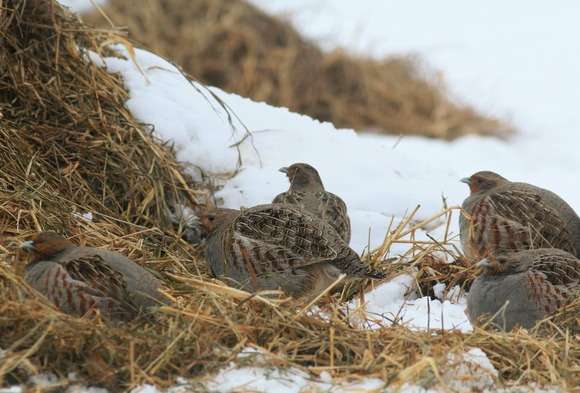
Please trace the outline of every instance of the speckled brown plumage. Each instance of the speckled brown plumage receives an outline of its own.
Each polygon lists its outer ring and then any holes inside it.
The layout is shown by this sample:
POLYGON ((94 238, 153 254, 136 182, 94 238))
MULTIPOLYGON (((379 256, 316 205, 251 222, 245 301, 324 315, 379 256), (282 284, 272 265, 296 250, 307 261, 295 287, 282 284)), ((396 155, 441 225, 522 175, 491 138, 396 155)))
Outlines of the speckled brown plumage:
POLYGON ((465 255, 476 260, 502 252, 541 248, 558 248, 576 255, 580 248, 580 220, 572 208, 555 194, 547 190, 524 183, 514 183, 492 172, 477 172, 463 182, 469 183, 471 194, 463 203, 463 213, 460 217, 460 235, 465 255))
POLYGON ((289 190, 276 196, 272 203, 281 203, 295 205, 314 214, 331 225, 346 243, 350 243, 351 232, 350 220, 347 213, 347 207, 343 200, 338 196, 325 190, 321 179, 316 169, 308 164, 300 163, 296 163, 287 168, 281 168, 280 171, 286 174, 290 182, 289 190))
POLYGON ((282 204, 271 204, 258 206, 240 211, 225 209, 221 209, 202 215, 201 222, 209 233, 206 254, 207 260, 214 274, 234 286, 251 291, 280 288, 294 297, 315 296, 336 280, 341 272, 351 277, 374 278, 383 278, 383 273, 371 269, 362 263, 359 257, 341 238, 331 226, 314 215, 304 211, 295 206, 282 204))
POLYGON ((81 316, 98 309, 105 318, 116 320, 128 320, 138 315, 139 311, 166 302, 166 300, 159 291, 160 283, 152 274, 119 253, 87 247, 78 247, 54 232, 42 232, 32 240, 24 243, 22 247, 33 253, 34 259, 26 269, 25 279, 30 285, 45 296, 65 313, 81 316))
POLYGON ((562 250, 550 248, 546 249, 528 250, 492 256, 479 262, 479 266, 483 267, 484 271, 473 283, 467 298, 467 314, 473 324, 495 315, 493 324, 502 329, 509 330, 516 326, 530 328, 538 321, 553 313, 561 307, 580 295, 580 261, 574 256, 562 250))

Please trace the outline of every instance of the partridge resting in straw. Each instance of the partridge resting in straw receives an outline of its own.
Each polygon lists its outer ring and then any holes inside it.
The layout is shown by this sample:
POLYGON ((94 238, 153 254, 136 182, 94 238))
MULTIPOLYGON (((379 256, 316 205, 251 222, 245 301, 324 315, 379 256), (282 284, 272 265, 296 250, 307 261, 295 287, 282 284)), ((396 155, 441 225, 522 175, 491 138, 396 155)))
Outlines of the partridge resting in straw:
POLYGON ((476 259, 484 258, 490 255, 507 251, 515 251, 540 248, 558 248, 576 255, 580 250, 580 219, 571 207, 557 195, 549 191, 529 184, 512 182, 493 172, 483 171, 461 180, 469 185, 471 195, 463 202, 463 211, 460 217, 460 238, 466 256, 476 259))
POLYGON ((45 296, 65 313, 81 316, 92 310, 98 309, 105 318, 113 320, 128 320, 138 316, 139 310, 166 303, 165 297, 158 291, 160 283, 151 273, 119 253, 88 247, 78 247, 55 232, 41 232, 32 239, 23 243, 21 247, 33 254, 33 260, 27 267, 25 277, 26 282, 45 296))
POLYGON ((356 252, 347 245, 330 225, 311 214, 291 205, 272 204, 258 206, 243 210, 217 209, 201 216, 202 227, 209 233, 206 254, 207 260, 215 276, 236 287, 253 292, 258 290, 279 289, 296 298, 316 296, 329 286, 343 273, 350 277, 372 278, 379 279, 384 277, 383 273, 371 269, 363 264, 356 252))
POLYGON ((335 229, 340 236, 347 244, 350 242, 351 234, 350 220, 347 214, 347 207, 343 200, 335 194, 325 191, 322 181, 316 169, 308 164, 302 163, 297 163, 285 168, 281 168, 280 172, 285 173, 290 181, 290 186, 288 191, 280 194, 274 198, 273 203, 280 203, 296 205, 312 213, 328 223, 335 229))
POLYGON ((477 265, 484 268, 483 274, 476 278, 471 287, 467 299, 467 314, 470 320, 474 324, 485 320, 484 316, 494 317, 492 324, 503 330, 509 330, 518 325, 528 329, 537 322, 580 295, 580 261, 575 256, 558 249, 550 248, 544 249, 528 250, 494 256, 480 261, 477 265))

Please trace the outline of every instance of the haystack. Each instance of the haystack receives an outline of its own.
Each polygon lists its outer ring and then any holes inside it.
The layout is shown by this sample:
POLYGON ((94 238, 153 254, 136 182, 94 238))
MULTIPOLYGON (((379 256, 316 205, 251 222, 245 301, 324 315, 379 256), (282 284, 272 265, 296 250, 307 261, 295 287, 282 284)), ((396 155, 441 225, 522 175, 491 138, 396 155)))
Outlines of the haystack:
MULTIPOLYGON (((326 370, 339 378, 373 374, 389 383, 420 383, 427 387, 441 382, 439 376, 448 363, 448 354, 476 346, 484 350, 499 371, 502 381, 536 382, 575 386, 580 361, 578 335, 546 321, 545 331, 500 333, 477 330, 473 333, 413 331, 400 325, 370 331, 354 325, 337 302, 328 303, 325 316, 303 311, 304 305, 278 298, 266 298, 232 290, 211 279, 196 249, 182 240, 180 230, 167 220, 166 210, 174 203, 184 203, 195 208, 207 194, 203 186, 192 181, 176 161, 172 150, 154 137, 147 126, 138 124, 123 105, 127 95, 121 80, 90 63, 85 55, 87 49, 99 53, 106 50, 105 44, 121 40, 111 32, 88 28, 52 1, 12 1, 3 1, 0 18, 0 221, 1 225, 0 266, 0 385, 25 384, 38 372, 54 372, 61 387, 70 383, 71 372, 82 382, 105 386, 117 391, 148 382, 162 387, 174 384, 177 376, 196 379, 231 362, 244 347, 255 347, 272 354, 272 365, 297 367, 316 374, 326 370), (166 293, 174 299, 174 304, 161 309, 156 323, 139 320, 115 327, 102 321, 65 316, 28 288, 22 281, 23 256, 18 252, 18 243, 33 231, 50 228, 71 236, 77 243, 107 247, 123 253, 155 272, 164 281, 166 293)), ((414 249, 416 266, 428 251, 423 243, 414 249)), ((384 264, 385 249, 373 256, 374 264, 384 264)), ((388 240, 395 242, 403 232, 399 229, 388 240)))
POLYGON ((107 18, 97 11, 82 17, 91 24, 110 28, 109 18, 116 25, 127 29, 130 39, 174 61, 197 80, 276 106, 283 106, 323 121, 329 121, 340 127, 407 135, 419 135, 447 139, 452 139, 469 134, 489 135, 505 137, 511 133, 509 127, 497 120, 480 114, 467 106, 455 103, 448 96, 439 78, 426 76, 420 71, 421 65, 417 58, 397 56, 379 60, 354 56, 341 50, 324 53, 318 46, 301 36, 289 23, 268 15, 242 0, 142 0, 139 5, 123 0, 110 0, 103 8, 107 18))
MULTIPOLYGON (((123 367, 119 362, 109 361, 109 352, 121 345, 125 354, 132 339, 118 341, 120 336, 108 334, 104 325, 67 318, 34 297, 21 283, 22 262, 17 247, 19 242, 36 230, 54 230, 71 236, 78 243, 109 247, 122 252, 155 271, 187 269, 197 273, 195 251, 181 240, 180 228, 168 220, 168 213, 177 202, 193 207, 205 201, 206 189, 193 182, 177 162, 173 151, 154 137, 148 126, 138 124, 124 107, 127 94, 120 79, 93 65, 86 57, 87 50, 99 52, 104 41, 117 39, 110 33, 88 29, 55 2, 39 1, 4 1, 0 10, 0 237, 0 291, 2 299, 0 325, 0 348, 7 351, 0 361, 0 379, 5 382, 27 382, 26 374, 48 368, 63 376, 67 368, 121 374, 114 366, 123 367)), ((148 356, 157 356, 162 350, 148 350, 148 356)), ((149 339, 142 332, 134 339, 149 339)))

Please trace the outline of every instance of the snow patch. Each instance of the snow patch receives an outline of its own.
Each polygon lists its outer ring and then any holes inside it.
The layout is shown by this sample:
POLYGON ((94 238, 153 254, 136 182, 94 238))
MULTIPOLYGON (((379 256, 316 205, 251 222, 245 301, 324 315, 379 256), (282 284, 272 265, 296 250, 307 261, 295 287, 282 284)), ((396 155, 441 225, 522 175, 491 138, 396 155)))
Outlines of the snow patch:
POLYGON ((58 0, 59 3, 74 12, 80 14, 87 12, 95 8, 95 4, 102 6, 106 3, 106 0, 58 0))
POLYGON ((384 382, 375 378, 362 378, 357 381, 334 380, 329 373, 323 372, 318 378, 314 377, 303 371, 295 368, 281 368, 271 367, 266 353, 250 349, 250 351, 243 351, 243 358, 247 358, 248 354, 254 355, 251 367, 239 367, 233 364, 209 379, 204 385, 209 391, 223 393, 230 393, 242 391, 287 393, 310 392, 327 392, 327 391, 348 393, 371 391, 383 388, 384 382))
POLYGON ((355 310, 353 318, 360 325, 375 328, 386 326, 396 323, 403 324, 412 329, 446 329, 444 330, 455 329, 468 333, 472 328, 465 314, 466 303, 464 298, 460 298, 454 303, 447 300, 432 299, 427 296, 414 299, 415 278, 407 274, 402 274, 376 288, 365 295, 365 304, 361 305, 359 299, 351 300, 349 307, 355 310), (361 318, 361 309, 364 311, 361 318), (373 321, 369 324, 368 320, 373 321))
POLYGON ((87 212, 83 213, 73 212, 72 215, 73 217, 87 221, 92 222, 94 217, 92 212, 87 212))

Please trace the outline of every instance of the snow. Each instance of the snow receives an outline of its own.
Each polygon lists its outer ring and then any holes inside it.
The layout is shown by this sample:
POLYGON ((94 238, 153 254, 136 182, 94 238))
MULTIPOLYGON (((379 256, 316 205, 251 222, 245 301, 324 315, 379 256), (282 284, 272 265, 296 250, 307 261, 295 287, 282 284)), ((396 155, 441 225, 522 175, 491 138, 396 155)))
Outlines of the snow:
MULTIPOLYGON (((195 391, 206 391, 214 393, 261 392, 291 393, 310 392, 356 393, 377 391, 385 386, 384 382, 377 378, 370 377, 353 380, 334 379, 328 372, 322 372, 317 378, 300 369, 291 367, 284 368, 272 366, 272 357, 264 350, 249 347, 243 349, 237 357, 239 361, 252 366, 241 366, 233 362, 215 374, 207 377, 202 381, 196 381, 196 385, 189 385, 186 380, 181 380, 178 385, 167 390, 166 393, 175 393, 195 391)), ((142 385, 132 390, 131 393, 160 393, 163 392, 153 385, 142 385)))
POLYGON ((446 284, 442 283, 438 283, 433 286, 433 290, 435 295, 438 299, 442 299, 444 291, 446 287, 446 284))
MULTIPOLYGON (((481 111, 510 119, 522 134, 508 143, 487 143, 476 147, 463 145, 450 168, 464 168, 467 174, 475 168, 498 170, 509 178, 526 181, 556 191, 574 206, 580 206, 580 195, 573 186, 577 180, 575 169, 580 165, 580 157, 575 150, 580 120, 576 105, 580 100, 580 75, 577 71, 580 64, 580 54, 575 48, 579 29, 577 19, 580 3, 570 0, 554 3, 524 0, 505 2, 497 0, 476 3, 445 0, 435 2, 382 0, 362 0, 355 2, 343 0, 250 0, 266 11, 287 15, 299 31, 323 44, 325 48, 345 47, 357 53, 379 57, 391 54, 418 53, 428 66, 442 72, 451 92, 460 101, 473 105, 481 111)), ((457 149, 450 147, 438 150, 443 155, 456 153, 457 149)), ((448 196, 456 196, 444 185, 448 196)))
POLYGON ((57 383, 58 383, 58 378, 56 375, 49 373, 39 373, 41 374, 33 375, 30 379, 30 383, 31 383, 40 388, 47 387, 48 387, 57 383))
MULTIPOLYGON (((316 377, 294 367, 285 368, 272 366, 272 359, 266 351, 253 348, 244 348, 238 356, 238 360, 251 366, 240 365, 233 362, 227 367, 199 382, 205 390, 217 393, 252 392, 272 392, 287 393, 310 392, 356 393, 382 391, 385 387, 385 383, 380 379, 373 377, 360 377, 355 380, 337 379, 327 372, 323 372, 316 377)), ((483 351, 478 348, 472 348, 464 353, 455 353, 448 356, 449 365, 441 365, 447 370, 443 377, 446 382, 455 379, 460 382, 453 386, 457 392, 468 392, 477 387, 494 389, 497 372, 483 351)), ((442 387, 438 387, 428 390, 416 385, 406 384, 399 391, 404 393, 415 392, 434 392, 447 391, 442 387)), ((144 385, 135 389, 130 393, 162 393, 157 388, 151 385, 144 385)), ((188 389, 188 385, 184 382, 181 387, 185 393, 188 389)), ((175 393, 180 391, 178 387, 170 390, 175 393)))
POLYGON ((81 14, 79 13, 87 12, 95 8, 95 4, 101 6, 105 4, 106 0, 57 0, 60 4, 68 8, 72 11, 81 14))
POLYGON ((78 219, 84 220, 90 222, 92 222, 94 217, 92 212, 86 212, 82 213, 74 212, 73 211, 72 216, 78 219))
POLYGON ((353 322, 357 322, 361 326, 372 328, 377 328, 395 323, 404 324, 411 329, 415 330, 434 329, 457 330, 468 332, 473 330, 465 314, 465 301, 463 297, 453 303, 448 300, 431 299, 427 296, 414 299, 415 278, 408 274, 402 274, 386 283, 382 284, 372 291, 365 295, 365 303, 362 315, 357 309, 360 305, 358 300, 351 301, 349 307, 354 310, 353 322))
POLYGON ((81 385, 73 385, 66 390, 66 393, 108 393, 108 390, 102 388, 90 386, 89 387, 81 385))
MULTIPOLYGON (((250 366, 238 365, 234 363, 192 386, 183 381, 179 385, 166 390, 167 393, 183 393, 193 391, 208 391, 214 393, 233 393, 242 392, 265 393, 271 392, 284 393, 321 393, 325 392, 340 393, 386 392, 397 391, 401 393, 437 393, 450 391, 464 393, 476 391, 489 393, 493 392, 514 393, 533 392, 538 393, 559 392, 557 388, 541 388, 537 386, 506 388, 497 385, 498 372, 480 348, 471 348, 466 351, 449 354, 447 363, 436 365, 442 370, 441 381, 433 381, 428 388, 404 382, 399 389, 386 387, 383 381, 374 377, 361 377, 349 380, 335 378, 326 371, 317 376, 313 376, 297 368, 272 367, 272 359, 266 351, 246 348, 238 355, 238 359, 253 364, 250 366)), ((131 393, 162 393, 163 391, 151 385, 143 385, 132 390, 131 393)))
POLYGON ((498 372, 491 363, 486 354, 479 348, 472 348, 466 352, 459 354, 455 353, 448 355, 450 365, 443 374, 442 378, 448 385, 452 391, 464 390, 471 391, 479 391, 485 389, 494 389, 497 382, 498 372))
POLYGON ((272 369, 251 367, 239 368, 233 366, 222 371, 211 381, 206 386, 212 391, 223 393, 238 392, 242 389, 245 391, 290 393, 293 392, 320 392, 332 390, 334 392, 351 392, 370 391, 384 387, 384 382, 378 379, 369 379, 358 382, 334 383, 327 373, 323 380, 314 380, 305 372, 295 369, 272 369))
POLYGON ((10 386, 12 387, 0 388, 0 393, 19 393, 23 392, 23 388, 19 386, 10 386))

